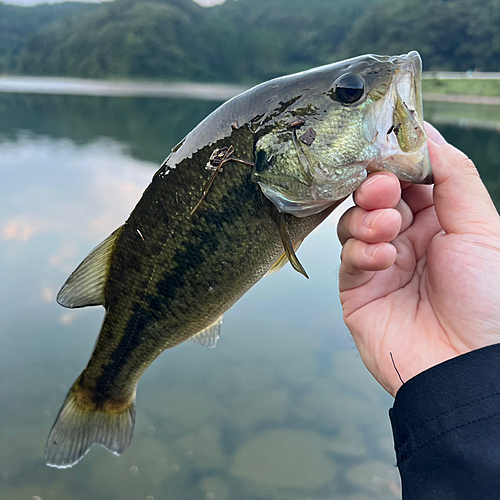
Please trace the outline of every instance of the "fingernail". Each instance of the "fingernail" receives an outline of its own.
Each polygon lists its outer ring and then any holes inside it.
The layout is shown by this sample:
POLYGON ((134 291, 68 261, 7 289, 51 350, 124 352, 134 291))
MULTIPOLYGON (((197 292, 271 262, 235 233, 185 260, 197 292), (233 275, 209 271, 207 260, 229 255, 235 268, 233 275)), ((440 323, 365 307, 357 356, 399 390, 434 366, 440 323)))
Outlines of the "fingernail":
POLYGON ((425 131, 428 139, 429 139, 433 142, 439 145, 445 144, 447 142, 441 134, 434 126, 427 122, 425 122, 425 131))
POLYGON ((367 254, 368 255, 373 258, 378 251, 384 244, 381 244, 377 245, 372 244, 366 246, 365 251, 367 254))
POLYGON ((368 212, 362 217, 361 221, 363 225, 369 229, 372 229, 376 221, 385 211, 386 210, 381 210, 383 211, 372 212, 368 212))

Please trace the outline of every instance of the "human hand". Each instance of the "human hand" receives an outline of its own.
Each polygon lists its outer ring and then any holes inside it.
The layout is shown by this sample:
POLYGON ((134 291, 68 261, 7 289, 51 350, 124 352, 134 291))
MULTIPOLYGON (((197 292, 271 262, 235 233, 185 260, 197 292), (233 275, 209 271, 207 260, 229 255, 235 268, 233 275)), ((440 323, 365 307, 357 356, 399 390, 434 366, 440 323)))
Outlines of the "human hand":
POLYGON ((354 198, 357 206, 348 210, 339 221, 338 234, 343 247, 340 271, 340 295, 345 322, 351 332, 364 364, 383 387, 394 396, 402 384, 398 372, 404 381, 439 363, 472 350, 500 342, 500 218, 474 165, 463 153, 447 143, 434 127, 427 125, 428 144, 435 182, 435 187, 402 183, 391 173, 374 173, 356 190, 354 198))

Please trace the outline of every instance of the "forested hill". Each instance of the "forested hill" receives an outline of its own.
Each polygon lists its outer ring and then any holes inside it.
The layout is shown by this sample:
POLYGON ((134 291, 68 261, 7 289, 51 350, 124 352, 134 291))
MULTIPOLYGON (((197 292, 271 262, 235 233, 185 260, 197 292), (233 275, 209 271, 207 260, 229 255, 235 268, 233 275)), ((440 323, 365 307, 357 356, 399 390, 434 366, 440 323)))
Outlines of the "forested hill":
POLYGON ((0 72, 13 71, 17 68, 18 55, 20 51, 31 37, 43 27, 50 24, 59 19, 66 18, 77 13, 81 14, 93 11, 102 6, 97 4, 73 2, 69 2, 51 5, 45 4, 29 7, 23 7, 12 5, 4 4, 0 2, 0 72))
POLYGON ((500 71, 500 0, 227 0, 224 4, 210 8, 202 8, 191 0, 116 0, 105 4, 59 4, 34 7, 16 7, 0 4, 0 71, 42 75, 67 75, 85 77, 146 77, 222 81, 257 81, 323 64, 347 57, 368 52, 394 54, 416 49, 423 54, 425 69, 467 70, 476 68, 487 71, 500 71))
POLYGON ((227 0, 224 4, 206 9, 190 0, 116 0, 89 14, 72 16, 43 28, 27 42, 18 59, 16 69, 23 73, 85 76, 89 77, 136 76, 185 78, 198 80, 235 81, 259 80, 332 61, 342 42, 357 18, 365 9, 374 5, 374 0, 227 0))
POLYGON ((379 53, 398 53, 407 51, 410 46, 420 51, 424 61, 424 69, 439 69, 463 71, 476 68, 485 71, 500 71, 500 0, 387 0, 378 8, 367 9, 359 18, 344 42, 345 50, 351 54, 373 51, 379 53))

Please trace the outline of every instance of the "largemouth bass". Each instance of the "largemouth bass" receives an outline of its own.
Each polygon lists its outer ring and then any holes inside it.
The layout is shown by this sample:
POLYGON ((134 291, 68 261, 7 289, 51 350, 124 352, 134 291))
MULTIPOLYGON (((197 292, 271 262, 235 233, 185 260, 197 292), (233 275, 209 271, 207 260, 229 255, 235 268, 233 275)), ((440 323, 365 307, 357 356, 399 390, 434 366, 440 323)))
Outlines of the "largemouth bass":
POLYGON ((134 428, 136 387, 143 372, 160 353, 189 339, 212 347, 218 339, 222 316, 256 281, 290 261, 296 270, 307 275, 294 252, 305 237, 363 182, 369 172, 384 170, 393 172, 403 181, 430 183, 432 178, 423 123, 420 56, 415 51, 398 57, 367 55, 266 82, 226 102, 203 121, 173 150, 156 174, 127 221, 94 250, 70 276, 58 294, 58 303, 69 308, 102 305, 107 311, 91 359, 70 390, 49 435, 46 451, 46 464, 61 468, 74 466, 96 442, 119 456, 131 443, 134 428))

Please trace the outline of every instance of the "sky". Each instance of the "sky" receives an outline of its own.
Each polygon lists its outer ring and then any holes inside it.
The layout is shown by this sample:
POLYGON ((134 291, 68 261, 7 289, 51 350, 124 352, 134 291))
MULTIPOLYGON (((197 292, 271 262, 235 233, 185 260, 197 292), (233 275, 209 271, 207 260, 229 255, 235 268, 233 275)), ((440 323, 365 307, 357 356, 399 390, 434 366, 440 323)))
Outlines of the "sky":
MULTIPOLYGON (((96 3, 102 2, 104 0, 0 0, 4 3, 14 4, 24 6, 28 6, 37 4, 42 3, 58 3, 66 1, 80 1, 96 3)), ((208 6, 222 3, 226 0, 193 0, 203 6, 208 6)))

